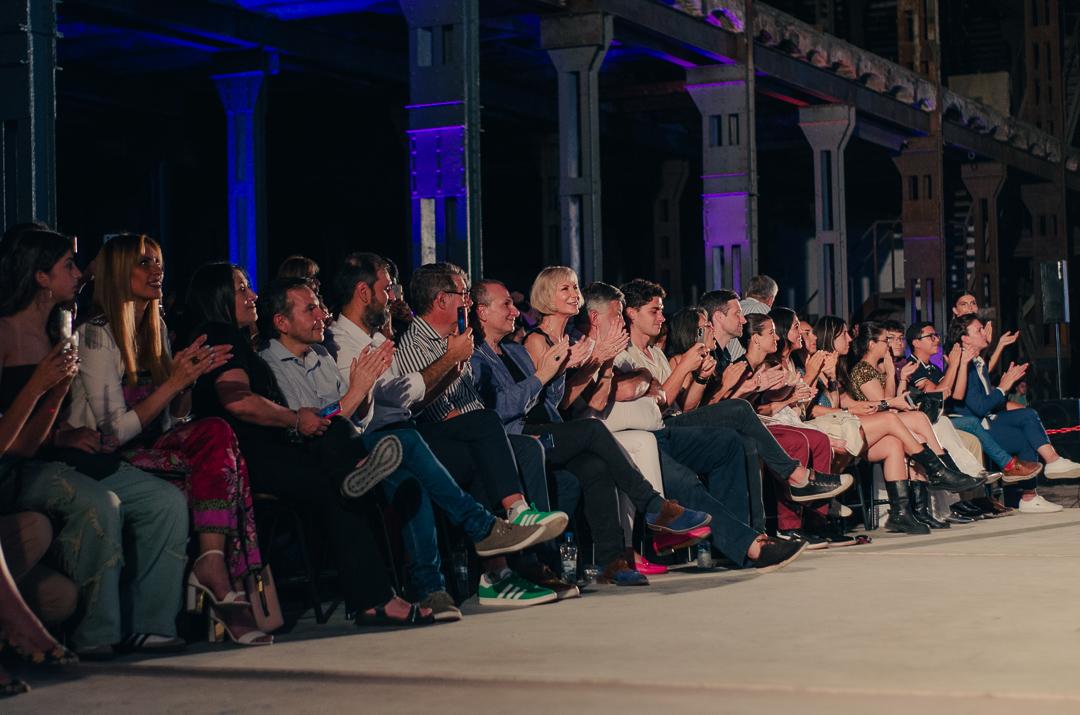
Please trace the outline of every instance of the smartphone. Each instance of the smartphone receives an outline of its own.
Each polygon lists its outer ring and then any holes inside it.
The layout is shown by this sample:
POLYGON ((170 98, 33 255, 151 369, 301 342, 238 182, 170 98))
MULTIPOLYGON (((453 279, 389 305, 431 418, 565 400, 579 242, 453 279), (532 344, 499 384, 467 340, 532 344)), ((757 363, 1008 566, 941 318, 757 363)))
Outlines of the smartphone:
POLYGON ((701 326, 696 329, 695 336, 695 342, 700 343, 704 343, 705 339, 705 327, 701 326))
POLYGON ((58 310, 59 321, 58 332, 61 342, 67 343, 63 349, 66 352, 70 352, 76 349, 78 344, 78 337, 74 330, 73 322, 74 320, 74 314, 72 310, 66 308, 62 308, 58 310))
POLYGON ((464 334, 467 326, 465 306, 459 306, 457 310, 457 318, 458 334, 464 334))
POLYGON ((319 416, 327 419, 341 414, 340 402, 334 402, 322 408, 319 412, 319 416))
POLYGON ((905 393, 904 396, 906 402, 912 409, 917 408, 917 405, 910 394, 911 393, 905 393))

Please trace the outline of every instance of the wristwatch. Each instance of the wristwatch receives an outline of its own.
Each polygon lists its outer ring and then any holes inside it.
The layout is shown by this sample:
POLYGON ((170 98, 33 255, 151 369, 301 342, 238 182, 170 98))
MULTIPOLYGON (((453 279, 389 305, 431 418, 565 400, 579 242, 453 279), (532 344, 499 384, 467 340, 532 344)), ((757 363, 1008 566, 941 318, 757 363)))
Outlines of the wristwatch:
POLYGON ((887 411, 890 409, 888 401, 883 398, 879 403, 878 407, 879 411, 887 411))

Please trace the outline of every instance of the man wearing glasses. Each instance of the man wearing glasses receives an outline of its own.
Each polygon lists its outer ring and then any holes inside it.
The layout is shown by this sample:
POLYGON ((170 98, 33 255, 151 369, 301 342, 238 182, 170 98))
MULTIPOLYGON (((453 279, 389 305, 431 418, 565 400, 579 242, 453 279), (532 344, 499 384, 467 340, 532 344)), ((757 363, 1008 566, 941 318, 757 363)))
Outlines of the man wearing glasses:
MULTIPOLYGON (((962 402, 966 394, 968 370, 975 353, 967 349, 959 342, 952 345, 945 372, 929 361, 938 352, 942 339, 932 323, 923 321, 912 325, 907 332, 907 337, 917 368, 911 377, 911 385, 925 392, 941 392, 947 398, 962 402), (958 375, 966 378, 958 380, 958 375)), ((1038 474, 1041 469, 1040 463, 1021 460, 1009 454, 981 423, 979 419, 969 416, 955 416, 951 417, 954 427, 977 437, 984 452, 998 469, 1002 470, 1003 482, 1012 483, 1027 480, 1038 474)))
MULTIPOLYGON (((425 396, 409 408, 409 415, 437 457, 465 489, 472 489, 491 511, 505 508, 509 522, 520 525, 543 524, 552 539, 560 534, 569 520, 564 512, 550 510, 543 447, 535 438, 525 435, 506 435, 499 414, 487 409, 474 384, 470 362, 473 351, 473 330, 459 321, 469 311, 470 303, 468 274, 454 264, 442 262, 420 266, 412 275, 409 294, 417 316, 398 341, 393 369, 402 375, 417 373, 425 376, 425 396)), ((506 606, 526 606, 579 595, 576 586, 544 577, 531 582, 511 571, 504 561, 488 561, 480 581, 479 598, 481 605, 506 606)), ((540 548, 540 555, 553 566, 559 555, 550 543, 540 548)), ((389 407, 376 402, 374 428, 383 428, 381 414, 389 407)), ((532 560, 525 565, 531 569, 537 565, 532 560)))
MULTIPOLYGON (((909 359, 905 353, 904 326, 902 322, 894 320, 887 320, 882 322, 885 329, 884 338, 889 348, 889 354, 894 370, 894 377, 897 388, 896 394, 902 394, 910 381, 910 377, 916 367, 913 360, 909 359)), ((889 395, 893 397, 897 395, 889 395)))

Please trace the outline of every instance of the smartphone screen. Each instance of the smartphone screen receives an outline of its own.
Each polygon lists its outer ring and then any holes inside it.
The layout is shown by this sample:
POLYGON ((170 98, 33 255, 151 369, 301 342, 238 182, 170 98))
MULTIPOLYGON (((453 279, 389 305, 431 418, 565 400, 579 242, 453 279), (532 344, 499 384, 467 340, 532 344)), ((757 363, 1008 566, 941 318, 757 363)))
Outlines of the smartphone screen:
POLYGON ((457 310, 457 314, 458 334, 463 334, 465 331, 467 326, 466 321, 466 312, 464 306, 459 306, 457 310))
POLYGON ((340 403, 338 401, 326 406, 319 411, 319 415, 324 418, 330 418, 341 413, 340 403))

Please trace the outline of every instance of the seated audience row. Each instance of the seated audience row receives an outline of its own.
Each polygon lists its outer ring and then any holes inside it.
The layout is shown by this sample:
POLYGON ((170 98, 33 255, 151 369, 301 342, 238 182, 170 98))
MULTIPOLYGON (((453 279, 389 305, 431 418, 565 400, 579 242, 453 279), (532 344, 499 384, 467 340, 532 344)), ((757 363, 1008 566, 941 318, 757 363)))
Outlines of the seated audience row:
MULTIPOLYGON (((972 296, 958 298, 944 344, 931 323, 864 322, 851 331, 843 318, 823 315, 812 324, 775 302, 779 286, 768 276, 753 277, 747 298, 719 289, 667 319, 664 287, 645 279, 580 287, 574 270, 556 265, 540 272, 530 290, 531 330, 519 331, 521 311, 507 285, 443 262, 415 269, 406 305, 393 263, 373 253, 353 252, 337 267, 324 297, 315 262, 295 255, 257 296, 245 271, 229 263, 206 263, 189 278, 179 333, 171 333, 162 316, 164 258, 157 242, 140 233, 112 236, 93 262, 93 307, 76 328, 73 309, 84 282, 70 239, 35 224, 8 231, 0 255, 0 327, 7 337, 0 352, 0 490, 5 512, 0 537, 13 569, 0 568, 4 627, 12 646, 36 659, 67 662, 75 658, 46 634, 41 621, 64 630, 75 654, 102 659, 122 651, 165 652, 185 647, 175 628, 185 586, 188 610, 205 613, 212 630, 241 645, 271 645, 274 636, 259 626, 271 582, 260 552, 253 494, 268 495, 311 513, 331 550, 348 617, 361 626, 414 626, 463 617, 443 575, 436 509, 471 542, 481 565, 477 595, 481 606, 522 607, 581 597, 576 573, 564 573, 556 541, 580 507, 594 542, 599 584, 642 586, 666 568, 648 559, 703 542, 732 567, 775 572, 809 550, 853 545, 834 517, 852 513, 837 500, 854 482, 843 470, 857 460, 880 464, 889 501, 888 531, 922 534, 1009 510, 985 494, 985 484, 1000 480, 1019 489, 1019 512, 1044 513, 1061 509, 1036 493, 1034 478, 1080 477, 1080 466, 1055 452, 1035 412, 1006 398, 1028 367, 1010 362, 995 387, 989 375, 1017 334, 1005 333, 987 363, 993 325, 981 322, 972 296), (378 538, 386 508, 400 525, 408 599, 392 587, 378 538), (950 514, 936 515, 930 493, 955 495, 950 514), (633 541, 636 515, 650 538, 647 549, 633 541), (194 558, 188 568, 188 532, 194 533, 194 558)), ((15 693, 25 686, 0 671, 0 687, 15 693)))

